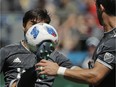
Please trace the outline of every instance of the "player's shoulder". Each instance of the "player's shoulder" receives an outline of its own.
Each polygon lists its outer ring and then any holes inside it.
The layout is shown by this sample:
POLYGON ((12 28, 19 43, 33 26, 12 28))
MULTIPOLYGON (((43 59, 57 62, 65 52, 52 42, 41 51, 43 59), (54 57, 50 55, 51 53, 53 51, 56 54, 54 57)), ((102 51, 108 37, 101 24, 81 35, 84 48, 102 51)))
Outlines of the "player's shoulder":
POLYGON ((106 47, 110 47, 108 46, 113 47, 115 48, 116 44, 116 37, 112 37, 112 38, 107 39, 104 44, 106 47))
POLYGON ((16 43, 10 44, 3 47, 1 48, 7 49, 15 47, 17 47, 21 44, 18 42, 16 43))
POLYGON ((0 57, 4 59, 8 57, 8 56, 17 51, 17 47, 19 46, 18 42, 17 44, 13 44, 7 45, 1 48, 0 51, 0 57))
POLYGON ((116 42, 116 28, 112 29, 111 31, 104 33, 105 39, 104 37, 105 41, 104 39, 105 42, 105 45, 113 45, 113 47, 116 42))
POLYGON ((20 43, 19 42, 17 43, 10 44, 5 46, 0 49, 2 51, 10 51, 14 49, 18 49, 16 48, 20 46, 20 43))

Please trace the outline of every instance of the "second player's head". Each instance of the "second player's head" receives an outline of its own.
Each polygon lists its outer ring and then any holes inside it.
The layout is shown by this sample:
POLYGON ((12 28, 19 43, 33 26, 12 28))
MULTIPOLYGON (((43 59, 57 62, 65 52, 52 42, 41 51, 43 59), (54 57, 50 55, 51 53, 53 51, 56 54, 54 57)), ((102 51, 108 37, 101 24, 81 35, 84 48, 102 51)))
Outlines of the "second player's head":
POLYGON ((116 11, 115 13, 116 8, 115 10, 116 3, 115 0, 96 0, 96 4, 98 17, 101 25, 103 25, 104 24, 103 19, 103 15, 102 15, 104 11, 107 15, 112 16, 116 16, 116 11))

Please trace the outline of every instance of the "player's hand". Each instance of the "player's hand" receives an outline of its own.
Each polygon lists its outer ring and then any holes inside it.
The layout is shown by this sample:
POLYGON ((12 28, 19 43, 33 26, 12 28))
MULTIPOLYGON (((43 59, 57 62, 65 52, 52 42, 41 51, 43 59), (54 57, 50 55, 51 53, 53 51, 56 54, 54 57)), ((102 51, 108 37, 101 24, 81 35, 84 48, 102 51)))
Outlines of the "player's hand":
POLYGON ((58 64, 53 62, 49 61, 42 59, 44 60, 42 60, 38 63, 36 65, 37 68, 36 69, 37 71, 40 70, 42 71, 38 73, 41 74, 52 75, 56 75, 59 68, 58 64), (40 67, 41 66, 43 67, 40 67))

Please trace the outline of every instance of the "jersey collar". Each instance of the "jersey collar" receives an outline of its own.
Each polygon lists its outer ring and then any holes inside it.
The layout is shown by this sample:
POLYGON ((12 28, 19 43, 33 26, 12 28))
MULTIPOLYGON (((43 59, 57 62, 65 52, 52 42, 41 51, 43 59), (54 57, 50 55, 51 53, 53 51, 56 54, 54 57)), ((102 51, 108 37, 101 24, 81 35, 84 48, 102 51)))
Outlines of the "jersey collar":
POLYGON ((107 32, 104 33, 105 38, 106 36, 109 37, 116 37, 116 28, 113 28, 111 31, 107 32))

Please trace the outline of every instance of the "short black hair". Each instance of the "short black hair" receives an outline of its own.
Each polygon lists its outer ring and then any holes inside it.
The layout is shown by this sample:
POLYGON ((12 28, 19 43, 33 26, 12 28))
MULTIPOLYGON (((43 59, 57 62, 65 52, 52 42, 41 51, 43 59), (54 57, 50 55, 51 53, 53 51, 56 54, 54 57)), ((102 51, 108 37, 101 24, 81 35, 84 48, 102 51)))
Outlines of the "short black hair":
POLYGON ((116 16, 116 11, 115 13, 116 9, 115 8, 116 4, 116 0, 96 0, 96 5, 99 9, 101 3, 105 9, 105 11, 108 15, 115 16, 116 16))
POLYGON ((46 9, 36 8, 37 9, 33 9, 26 12, 23 18, 23 27, 25 27, 28 21, 31 20, 38 19, 38 18, 45 21, 45 23, 48 23, 49 24, 51 20, 51 19, 46 9))

